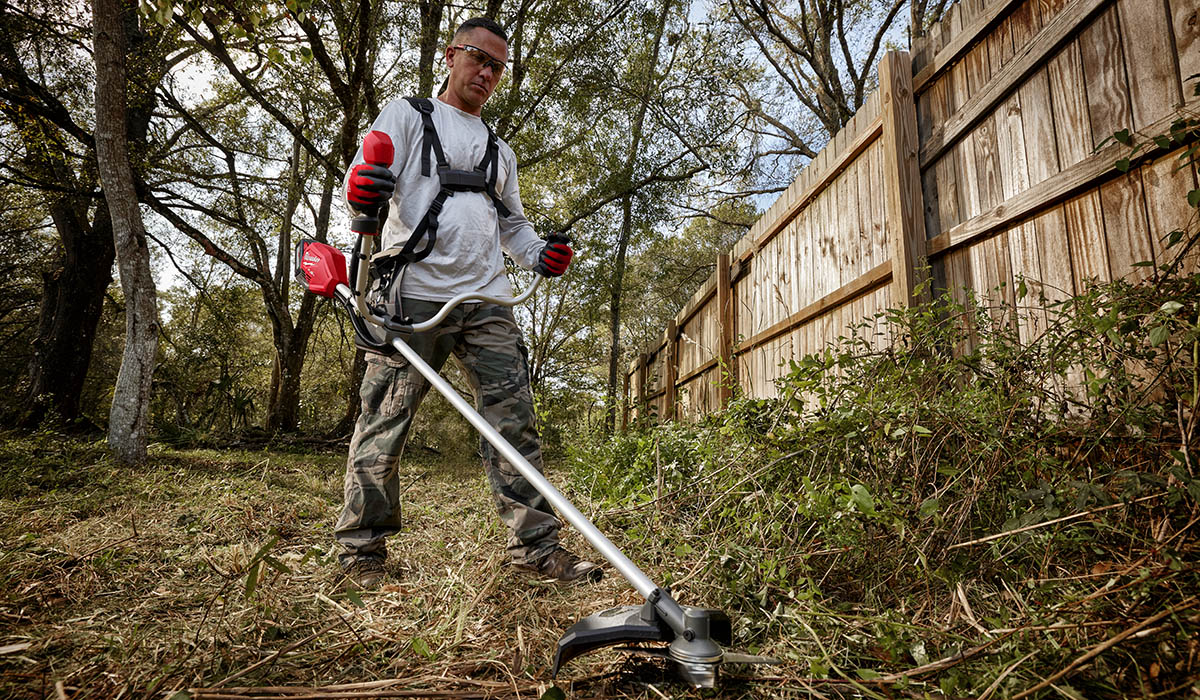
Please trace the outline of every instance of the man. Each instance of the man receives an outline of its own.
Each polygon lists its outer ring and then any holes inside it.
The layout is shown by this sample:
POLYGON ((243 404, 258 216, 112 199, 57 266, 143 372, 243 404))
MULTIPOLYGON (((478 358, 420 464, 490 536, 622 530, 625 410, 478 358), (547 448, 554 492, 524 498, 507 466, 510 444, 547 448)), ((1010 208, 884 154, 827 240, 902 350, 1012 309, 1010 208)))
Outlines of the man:
MULTIPOLYGON (((396 153, 390 169, 365 163, 361 148, 346 177, 346 201, 356 209, 370 209, 387 200, 390 206, 383 232, 382 249, 421 249, 432 243, 427 257, 415 256, 391 291, 392 313, 420 322, 433 316, 445 301, 463 292, 481 291, 495 297, 511 296, 501 249, 520 265, 549 277, 563 274, 573 254, 564 237, 539 238, 522 213, 514 152, 494 135, 480 118, 482 108, 497 86, 508 60, 507 33, 491 19, 477 18, 463 22, 444 54, 450 73, 445 91, 434 100, 396 99, 383 109, 371 128, 389 135, 396 153)), ((384 576, 385 537, 401 530, 397 465, 415 410, 430 386, 402 357, 369 352, 361 389, 362 411, 352 438, 347 465, 344 508, 334 530, 343 550, 338 558, 350 586, 374 588, 384 576)), ((535 468, 542 469, 539 437, 535 425, 524 344, 510 308, 489 304, 462 303, 436 329, 412 335, 406 342, 438 371, 452 353, 475 391, 477 409, 535 468)), ((509 529, 507 546, 514 566, 562 581, 597 580, 603 575, 597 564, 582 560, 559 545, 560 524, 546 500, 485 441, 481 440, 483 460, 500 517, 509 529)))

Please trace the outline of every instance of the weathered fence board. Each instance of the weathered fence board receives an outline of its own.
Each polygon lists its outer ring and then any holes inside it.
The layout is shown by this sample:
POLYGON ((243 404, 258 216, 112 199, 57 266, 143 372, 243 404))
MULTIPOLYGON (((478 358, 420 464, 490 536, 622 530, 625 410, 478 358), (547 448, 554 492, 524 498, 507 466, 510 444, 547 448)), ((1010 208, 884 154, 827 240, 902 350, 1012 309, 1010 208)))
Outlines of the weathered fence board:
MULTIPOLYGON (((1137 262, 1166 263, 1169 232, 1190 223, 1185 194, 1200 183, 1195 169, 1177 170, 1177 153, 1143 153, 1124 174, 1112 165, 1129 150, 1112 140, 1113 133, 1127 128, 1144 136, 1167 130, 1172 120, 1200 109, 1187 78, 1200 71, 1200 8, 1191 0, 961 0, 907 53, 891 52, 880 61, 880 87, 726 256, 719 256, 715 272, 658 339, 640 352, 626 373, 627 421, 646 417, 694 419, 728 403, 735 383, 750 396, 772 396, 789 360, 819 351, 857 325, 874 347, 885 347, 889 334, 881 312, 909 301, 927 269, 935 292, 948 291, 962 304, 975 297, 1012 305, 1023 288, 1020 312, 996 311, 991 321, 1015 324, 1023 342, 1045 331, 1049 315, 1037 302, 1060 300, 1083 289, 1090 280, 1143 279, 1158 272, 1137 262)), ((1199 250, 1184 264, 1200 270, 1199 250)))

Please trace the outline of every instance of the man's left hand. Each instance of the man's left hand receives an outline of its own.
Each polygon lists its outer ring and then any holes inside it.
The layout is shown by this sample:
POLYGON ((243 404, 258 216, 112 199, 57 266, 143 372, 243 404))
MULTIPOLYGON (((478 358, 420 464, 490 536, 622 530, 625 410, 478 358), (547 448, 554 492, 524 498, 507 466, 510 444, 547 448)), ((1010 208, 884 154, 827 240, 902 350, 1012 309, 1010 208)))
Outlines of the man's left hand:
POLYGON ((569 265, 573 256, 573 250, 569 245, 570 237, 560 233, 554 233, 549 236, 546 244, 539 255, 538 261, 533 270, 545 277, 557 277, 562 275, 569 265))

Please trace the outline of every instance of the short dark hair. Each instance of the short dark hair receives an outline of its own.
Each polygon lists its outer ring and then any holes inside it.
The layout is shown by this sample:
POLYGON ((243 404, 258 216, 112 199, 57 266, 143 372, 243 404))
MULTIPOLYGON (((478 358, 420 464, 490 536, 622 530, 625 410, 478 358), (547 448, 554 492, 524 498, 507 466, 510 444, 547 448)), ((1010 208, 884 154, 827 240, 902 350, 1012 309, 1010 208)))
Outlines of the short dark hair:
POLYGON ((467 20, 462 23, 455 32, 455 36, 475 28, 482 28, 488 30, 508 43, 508 36, 505 30, 498 23, 491 19, 486 17, 475 17, 467 20))

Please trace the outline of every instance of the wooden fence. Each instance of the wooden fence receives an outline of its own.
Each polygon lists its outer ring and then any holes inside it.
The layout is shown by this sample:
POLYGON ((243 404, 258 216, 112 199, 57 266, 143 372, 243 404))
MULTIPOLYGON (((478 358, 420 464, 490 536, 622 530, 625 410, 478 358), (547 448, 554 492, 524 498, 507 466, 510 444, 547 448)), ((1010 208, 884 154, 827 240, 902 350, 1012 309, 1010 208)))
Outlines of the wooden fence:
MULTIPOLYGON (((718 409, 730 397, 732 379, 750 396, 769 397, 788 360, 816 351, 880 309, 912 303, 922 269, 933 272, 933 289, 1014 302, 1014 280, 1025 279, 1031 298, 1073 295, 1086 280, 1154 274, 1136 262, 1165 260, 1164 235, 1189 223, 1186 193, 1198 185, 1195 169, 1176 170, 1178 153, 1147 152, 1124 174, 1113 167, 1129 150, 1116 143, 1095 150, 1107 137, 1124 128, 1146 135, 1164 133, 1175 119, 1200 111, 1187 78, 1200 72, 1200 8, 1195 0, 962 0, 909 52, 889 52, 879 64, 879 88, 729 253, 718 257, 716 272, 669 324, 661 338, 642 350, 625 374, 626 422, 650 415, 663 419, 691 418, 718 409)), ((1023 339, 1038 332, 1046 318, 1033 312, 1018 319, 1023 339)), ((887 328, 868 328, 877 344, 887 343, 887 328)))

